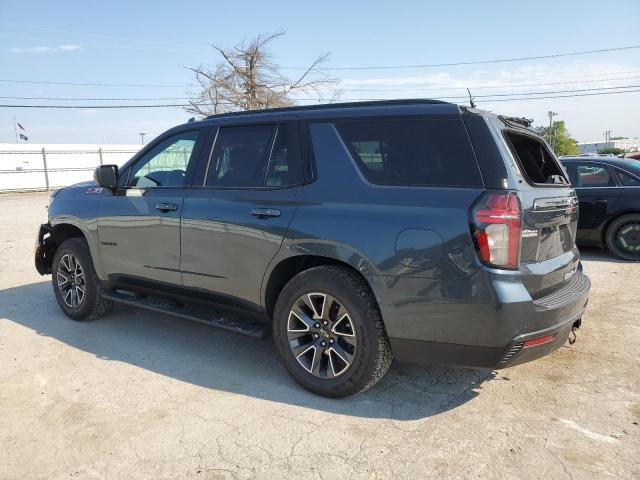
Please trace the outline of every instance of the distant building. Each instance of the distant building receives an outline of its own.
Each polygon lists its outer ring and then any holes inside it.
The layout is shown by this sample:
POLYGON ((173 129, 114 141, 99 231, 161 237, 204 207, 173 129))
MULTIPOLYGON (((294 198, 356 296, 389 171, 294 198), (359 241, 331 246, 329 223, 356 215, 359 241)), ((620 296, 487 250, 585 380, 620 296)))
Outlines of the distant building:
POLYGON ((618 148, 630 152, 635 152, 640 151, 640 138, 634 137, 635 138, 630 138, 611 140, 607 142, 603 141, 578 143, 577 146, 580 154, 597 154, 599 150, 610 148, 618 148))

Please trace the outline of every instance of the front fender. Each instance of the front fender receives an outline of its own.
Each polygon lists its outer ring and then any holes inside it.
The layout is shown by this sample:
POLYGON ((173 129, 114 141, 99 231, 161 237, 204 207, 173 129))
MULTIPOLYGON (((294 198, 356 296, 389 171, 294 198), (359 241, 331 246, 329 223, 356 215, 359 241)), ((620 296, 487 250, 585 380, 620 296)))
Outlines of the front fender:
POLYGON ((100 279, 105 280, 100 253, 98 235, 97 222, 99 203, 103 193, 85 184, 77 186, 65 188, 52 198, 49 208, 49 224, 54 237, 57 228, 67 225, 77 228, 82 234, 87 242, 97 275, 100 279))

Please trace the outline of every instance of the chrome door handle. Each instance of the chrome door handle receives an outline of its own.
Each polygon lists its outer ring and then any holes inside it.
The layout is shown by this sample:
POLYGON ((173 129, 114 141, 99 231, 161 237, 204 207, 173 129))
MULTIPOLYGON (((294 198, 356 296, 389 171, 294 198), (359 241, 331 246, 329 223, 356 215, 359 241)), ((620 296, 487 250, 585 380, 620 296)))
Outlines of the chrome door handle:
POLYGON ((281 213, 280 211, 276 209, 266 208, 259 208, 255 209, 253 209, 250 213, 254 216, 259 218, 264 219, 272 217, 278 217, 282 214, 281 213))
POLYGON ((155 206, 156 209, 162 212, 176 211, 178 209, 178 205, 176 204, 161 202, 162 203, 157 203, 155 206))

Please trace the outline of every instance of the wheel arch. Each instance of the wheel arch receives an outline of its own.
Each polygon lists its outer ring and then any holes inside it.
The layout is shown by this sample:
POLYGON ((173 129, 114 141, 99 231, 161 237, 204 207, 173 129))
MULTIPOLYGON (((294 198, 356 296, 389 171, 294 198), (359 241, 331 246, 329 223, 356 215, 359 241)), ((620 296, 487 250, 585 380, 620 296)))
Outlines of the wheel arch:
POLYGON ((36 251, 36 264, 38 271, 42 274, 47 274, 51 272, 53 256, 62 243, 71 238, 81 238, 85 240, 89 246, 90 252, 93 259, 95 257, 91 244, 88 233, 84 231, 81 227, 73 223, 67 222, 62 222, 58 223, 53 223, 42 226, 49 235, 42 239, 42 244, 39 249, 40 255, 36 251))
POLYGON ((263 304, 268 317, 272 317, 279 294, 287 283, 290 280, 296 275, 304 271, 318 266, 331 265, 343 266, 353 271, 365 282, 380 307, 380 303, 376 292, 379 288, 375 288, 375 277, 367 275, 368 267, 361 264, 358 268, 353 264, 346 260, 331 256, 327 256, 319 254, 300 254, 287 257, 276 262, 266 275, 263 281, 263 304))
POLYGON ((50 237, 55 244, 57 249, 63 242, 71 238, 83 238, 87 239, 85 234, 78 226, 68 223, 61 223, 52 226, 50 234, 50 237))

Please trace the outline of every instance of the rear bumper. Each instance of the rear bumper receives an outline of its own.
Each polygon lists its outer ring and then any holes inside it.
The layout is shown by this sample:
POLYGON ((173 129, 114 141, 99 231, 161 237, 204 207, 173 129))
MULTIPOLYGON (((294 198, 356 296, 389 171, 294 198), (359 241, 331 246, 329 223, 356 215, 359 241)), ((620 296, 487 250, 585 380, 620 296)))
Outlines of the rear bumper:
MULTIPOLYGON (((457 337, 467 341, 463 342, 445 341, 431 341, 426 330, 421 339, 417 334, 414 338, 389 337, 394 357, 401 362, 423 364, 443 364, 469 367, 504 368, 536 359, 549 354, 564 344, 573 326, 581 319, 587 304, 591 281, 579 270, 570 281, 558 291, 548 296, 533 300, 495 305, 490 318, 486 318, 485 307, 469 308, 466 317, 454 324, 459 330, 457 337), (536 345, 529 345, 528 340, 540 338, 554 336, 550 341, 536 345), (484 344, 469 342, 468 339, 474 334, 484 344)), ((456 331, 449 331, 447 337, 455 337, 456 331)), ((427 330, 430 322, 422 322, 427 330)))

